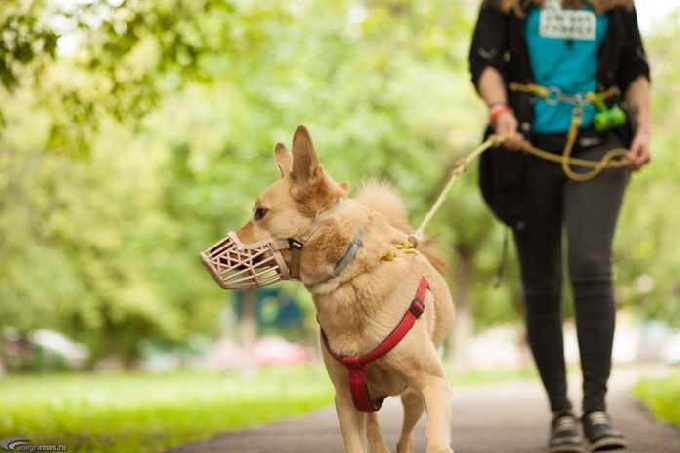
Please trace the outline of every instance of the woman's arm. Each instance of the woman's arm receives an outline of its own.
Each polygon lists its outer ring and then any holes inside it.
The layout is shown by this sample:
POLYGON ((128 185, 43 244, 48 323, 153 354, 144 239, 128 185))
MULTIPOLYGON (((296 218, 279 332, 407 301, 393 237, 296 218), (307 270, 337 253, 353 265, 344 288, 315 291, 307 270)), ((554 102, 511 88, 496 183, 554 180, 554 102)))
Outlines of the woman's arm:
POLYGON ((505 83, 503 78, 496 68, 489 66, 484 69, 479 78, 477 89, 482 99, 486 102, 487 106, 491 106, 500 103, 507 104, 508 101, 505 83))
POLYGON ((638 82, 641 77, 643 77, 650 81, 650 69, 645 49, 641 37, 637 20, 637 12, 634 7, 632 10, 622 12, 624 13, 622 24, 624 28, 624 37, 623 48, 621 52, 617 77, 617 83, 623 93, 628 94, 633 83, 638 82))
POLYGON ((488 67, 495 68, 500 75, 505 74, 507 63, 505 59, 505 53, 508 47, 508 18, 492 0, 484 0, 481 5, 473 33, 468 56, 469 71, 473 85, 478 89, 481 76, 488 67))
POLYGON ((644 76, 640 76, 633 82, 629 86, 625 94, 625 99, 628 104, 636 110, 637 116, 637 131, 629 152, 627 157, 631 162, 631 168, 637 170, 651 161, 651 107, 650 84, 648 78, 644 76))
POLYGON ((498 2, 486 0, 482 2, 473 34, 469 54, 469 68, 472 82, 481 97, 489 108, 493 124, 497 133, 518 136, 506 144, 510 147, 518 147, 521 143, 521 137, 517 132, 517 121, 514 115, 507 105, 507 95, 504 77, 507 67, 505 56, 508 46, 508 16, 500 10, 498 2))
POLYGON ((479 78, 477 88, 480 95, 490 109, 492 117, 492 123, 497 134, 511 137, 505 144, 508 148, 516 149, 521 147, 524 141, 524 137, 518 131, 518 122, 512 111, 507 104, 507 94, 505 82, 499 71, 490 65, 484 69, 479 78))
POLYGON ((637 11, 633 9, 624 13, 623 22, 625 30, 623 47, 617 77, 617 82, 624 94, 624 100, 637 111, 637 132, 627 156, 631 163, 630 167, 635 170, 639 169, 651 160, 651 124, 650 101, 650 69, 643 43, 641 38, 637 21, 637 11))

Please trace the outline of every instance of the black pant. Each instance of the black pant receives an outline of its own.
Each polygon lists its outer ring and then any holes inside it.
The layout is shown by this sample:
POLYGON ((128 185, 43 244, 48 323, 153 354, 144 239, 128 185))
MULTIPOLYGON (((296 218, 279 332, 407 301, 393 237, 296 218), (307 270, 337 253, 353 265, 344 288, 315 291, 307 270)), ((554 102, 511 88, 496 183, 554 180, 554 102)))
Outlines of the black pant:
MULTIPOLYGON (((571 410, 571 404, 568 398, 563 347, 561 299, 562 291, 562 237, 565 232, 568 269, 575 301, 576 322, 583 377, 583 411, 605 410, 605 397, 611 366, 612 347, 615 324, 615 305, 612 283, 612 245, 617 219, 629 177, 629 171, 625 169, 608 169, 593 180, 586 182, 574 182, 565 177, 560 165, 532 157, 525 172, 526 194, 526 221, 523 229, 513 231, 521 268, 528 339, 553 411, 562 412, 571 410)), ((617 138, 605 136, 597 146, 586 148, 578 144, 573 152, 577 157, 594 160, 600 159, 607 150, 621 146, 617 138)), ((534 142, 541 147, 541 139, 534 142)))

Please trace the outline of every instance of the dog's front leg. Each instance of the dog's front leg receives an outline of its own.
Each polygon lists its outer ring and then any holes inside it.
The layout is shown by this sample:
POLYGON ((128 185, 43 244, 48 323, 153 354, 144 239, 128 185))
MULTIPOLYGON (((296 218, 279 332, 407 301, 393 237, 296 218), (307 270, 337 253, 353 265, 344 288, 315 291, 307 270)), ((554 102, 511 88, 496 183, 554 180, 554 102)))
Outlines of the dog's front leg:
POLYGON ((451 446, 451 390, 444 376, 444 370, 438 359, 435 348, 431 346, 426 353, 419 356, 410 358, 411 366, 403 370, 411 387, 422 395, 427 418, 426 423, 426 453, 453 453, 451 446))
POLYGON ((381 433, 377 412, 366 413, 367 425, 367 429, 368 447, 369 453, 390 453, 386 443, 381 433))
POLYGON ((322 356, 335 391, 335 403, 341 434, 343 439, 344 447, 346 453, 365 453, 367 446, 367 431, 366 414, 356 410, 351 395, 349 386, 347 369, 330 356, 327 349, 322 347, 322 356))
POLYGON ((366 414, 356 410, 353 404, 349 391, 341 389, 336 389, 335 403, 342 437, 346 453, 365 453, 366 435, 366 414))
POLYGON ((451 430, 451 391, 444 377, 443 378, 443 370, 441 375, 437 374, 424 375, 420 381, 421 385, 419 389, 423 396, 425 403, 425 409, 427 417, 426 426, 426 453, 454 453, 450 446, 451 440, 450 432, 451 430))

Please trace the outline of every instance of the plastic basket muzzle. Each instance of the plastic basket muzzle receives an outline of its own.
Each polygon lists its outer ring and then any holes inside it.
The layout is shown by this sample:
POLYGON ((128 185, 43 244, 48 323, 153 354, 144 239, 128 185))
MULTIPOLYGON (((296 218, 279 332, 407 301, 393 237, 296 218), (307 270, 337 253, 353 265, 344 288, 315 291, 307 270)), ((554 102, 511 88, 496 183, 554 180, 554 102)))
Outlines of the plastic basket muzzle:
POLYGON ((258 288, 291 278, 289 269, 280 252, 282 248, 289 248, 288 241, 274 241, 267 239, 254 244, 243 244, 235 233, 231 232, 225 238, 200 254, 201 260, 219 286, 225 289, 249 289, 258 288))

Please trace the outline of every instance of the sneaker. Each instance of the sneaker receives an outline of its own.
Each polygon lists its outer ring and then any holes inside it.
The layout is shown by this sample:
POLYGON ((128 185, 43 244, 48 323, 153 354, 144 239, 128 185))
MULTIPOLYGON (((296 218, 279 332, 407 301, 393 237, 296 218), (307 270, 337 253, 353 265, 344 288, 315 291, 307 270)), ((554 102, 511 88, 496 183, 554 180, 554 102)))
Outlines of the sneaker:
POLYGON ((599 451, 620 450, 625 449, 627 444, 623 435, 612 426, 610 417, 604 411, 596 411, 583 415, 582 420, 584 433, 589 442, 590 451, 594 452, 599 451))
POLYGON ((549 447, 549 453, 583 453, 581 437, 578 428, 578 424, 577 420, 573 414, 561 414, 554 417, 551 424, 549 447))

